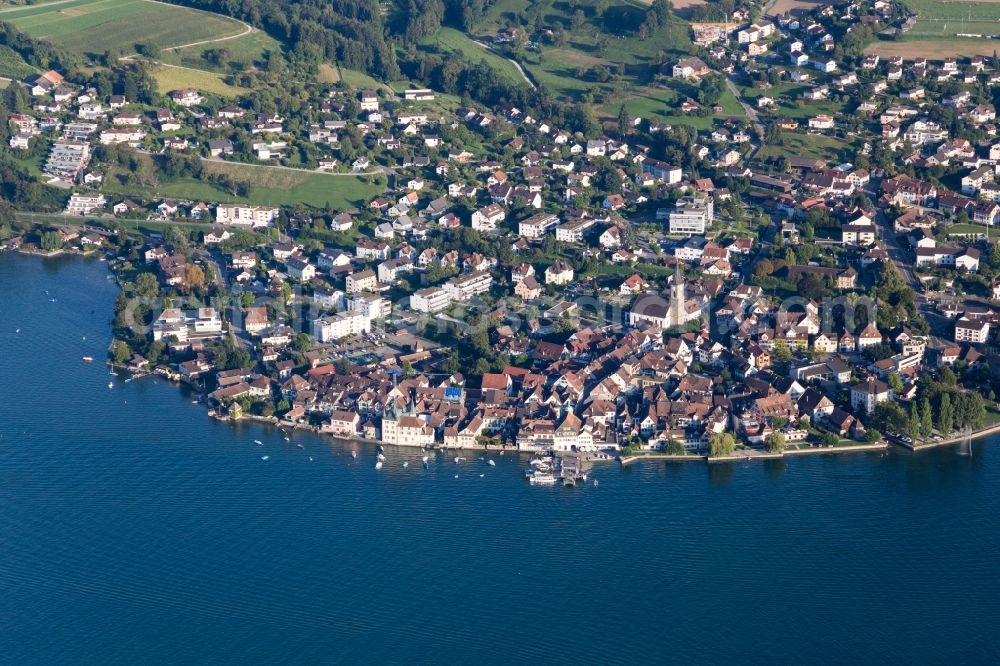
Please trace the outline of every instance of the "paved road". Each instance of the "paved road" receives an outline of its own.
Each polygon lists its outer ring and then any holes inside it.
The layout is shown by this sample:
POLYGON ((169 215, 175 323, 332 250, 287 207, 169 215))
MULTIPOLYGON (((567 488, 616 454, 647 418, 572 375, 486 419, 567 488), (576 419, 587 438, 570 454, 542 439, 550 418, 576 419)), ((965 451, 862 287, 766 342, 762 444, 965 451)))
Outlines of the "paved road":
POLYGON ((914 272, 907 253, 900 245, 896 234, 891 223, 881 209, 877 209, 875 220, 876 226, 881 231, 880 235, 890 259, 913 290, 919 293, 921 289, 921 284, 914 272))

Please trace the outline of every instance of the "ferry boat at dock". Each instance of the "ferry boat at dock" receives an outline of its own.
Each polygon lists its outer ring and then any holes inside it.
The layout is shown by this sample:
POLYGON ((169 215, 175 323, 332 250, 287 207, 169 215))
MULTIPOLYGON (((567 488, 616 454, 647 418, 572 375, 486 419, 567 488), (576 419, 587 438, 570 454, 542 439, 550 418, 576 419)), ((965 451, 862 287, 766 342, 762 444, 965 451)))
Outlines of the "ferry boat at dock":
POLYGON ((529 478, 531 485, 555 485, 557 481, 556 476, 550 473, 534 473, 529 478))

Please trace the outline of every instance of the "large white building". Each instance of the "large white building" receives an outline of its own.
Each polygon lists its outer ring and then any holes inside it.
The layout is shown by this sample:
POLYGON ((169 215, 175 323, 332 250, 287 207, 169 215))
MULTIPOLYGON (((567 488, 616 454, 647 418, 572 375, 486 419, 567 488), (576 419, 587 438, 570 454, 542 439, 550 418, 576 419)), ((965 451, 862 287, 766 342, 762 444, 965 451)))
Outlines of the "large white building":
POLYGON ((452 301, 466 301, 470 299, 474 296, 489 291, 492 284, 492 276, 486 272, 479 271, 453 278, 444 283, 443 287, 450 297, 452 301))
POLYGON ((95 210, 103 208, 107 205, 107 199, 102 195, 95 195, 73 194, 67 203, 66 213, 70 215, 89 215, 95 210))
POLYGON ((893 399, 893 391, 886 383, 874 378, 871 378, 866 381, 858 383, 851 387, 851 405, 856 410, 863 410, 866 414, 870 414, 879 403, 893 399))
POLYGON ((678 201, 677 206, 669 215, 669 234, 703 235, 713 220, 713 205, 710 197, 686 197, 678 201))
POLYGON ((556 240, 563 242, 579 242, 583 240, 585 232, 593 226, 597 221, 593 218, 585 218, 568 222, 557 227, 555 233, 556 240))
POLYGON ((43 173, 47 176, 57 178, 64 181, 72 183, 76 182, 90 160, 90 147, 88 143, 81 141, 55 141, 44 166, 43 173))
POLYGON ((974 319, 963 316, 956 320, 954 338, 956 342, 966 342, 976 344, 985 344, 989 338, 989 334, 990 326, 989 322, 983 319, 974 319))
POLYGON ((152 327, 154 340, 161 340, 176 337, 178 341, 184 342, 192 335, 203 337, 215 337, 223 331, 223 322, 217 309, 204 307, 194 310, 182 310, 178 308, 165 308, 153 323, 152 327))
POLYGON ((504 221, 506 214, 505 210, 498 204, 490 204, 472 213, 471 218, 471 225, 473 229, 481 231, 491 231, 495 230, 498 223, 504 221))
POLYGON ((371 320, 359 311, 346 311, 321 317, 313 321, 313 335, 319 342, 324 343, 354 335, 371 332, 371 320))
POLYGON ((391 314, 392 306, 389 301, 377 294, 367 293, 356 293, 351 296, 347 303, 348 311, 359 312, 371 320, 382 319, 387 317, 391 314))
POLYGON ((443 311, 451 304, 452 300, 450 292, 442 287, 431 287, 418 290, 410 295, 410 305, 411 309, 418 312, 431 313, 435 313, 443 311))
POLYGON ((541 213, 532 216, 524 220, 519 223, 519 233, 523 238, 530 239, 537 239, 542 237, 547 230, 555 226, 559 223, 559 219, 556 215, 541 213))
POLYGON ((417 416, 398 416, 388 413, 382 417, 381 441, 387 444, 418 447, 430 446, 435 443, 434 429, 417 416))
POLYGON ((270 226, 278 216, 279 209, 261 206, 252 206, 236 204, 219 204, 216 210, 216 220, 218 224, 251 227, 263 227, 270 226))

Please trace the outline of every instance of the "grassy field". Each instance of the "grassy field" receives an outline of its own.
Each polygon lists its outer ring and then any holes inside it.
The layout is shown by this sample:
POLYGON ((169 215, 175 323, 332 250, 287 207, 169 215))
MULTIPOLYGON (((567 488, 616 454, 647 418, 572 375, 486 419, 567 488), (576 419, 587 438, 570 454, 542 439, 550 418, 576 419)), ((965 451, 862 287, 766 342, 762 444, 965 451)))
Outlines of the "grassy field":
POLYGON ((436 46, 439 50, 457 51, 461 53, 466 60, 476 63, 484 60, 502 76, 512 82, 524 82, 522 78, 514 65, 506 59, 488 51, 474 42, 468 35, 452 28, 442 27, 434 34, 422 40, 425 46, 436 46))
POLYGON ((343 68, 339 68, 339 78, 346 84, 357 90, 367 89, 376 90, 381 89, 391 93, 391 88, 368 75, 362 72, 343 68))
POLYGON ((536 82, 555 94, 566 98, 577 99, 583 94, 593 92, 597 98, 615 95, 614 84, 597 82, 586 71, 598 66, 614 70, 620 65, 624 67, 624 79, 634 90, 649 84, 663 61, 687 54, 690 44, 688 24, 677 17, 643 40, 637 32, 649 3, 636 0, 624 0, 607 8, 603 17, 597 13, 596 0, 582 0, 573 4, 556 0, 498 0, 489 7, 484 18, 473 27, 475 33, 488 40, 501 28, 511 26, 530 31, 535 13, 539 15, 542 26, 563 32, 564 42, 560 44, 540 44, 538 50, 527 50, 521 63, 536 82), (618 17, 613 30, 605 18, 611 15, 618 17), (582 22, 574 26, 574 13, 582 12, 582 22), (577 69, 584 69, 584 77, 578 74, 577 69), (621 29, 630 25, 635 29, 621 29))
POLYGON ((137 43, 154 44, 163 49, 199 41, 239 34, 245 29, 239 22, 219 15, 146 0, 71 0, 67 2, 13 8, 0 12, 0 20, 7 20, 31 36, 48 40, 61 47, 80 53, 99 54, 113 48, 133 52, 137 43))
POLYGON ((810 86, 789 82, 785 82, 766 90, 750 87, 741 87, 741 94, 751 105, 755 104, 754 100, 762 96, 769 96, 778 101, 777 105, 763 112, 777 116, 783 116, 802 121, 819 114, 834 115, 844 110, 845 103, 831 100, 811 101, 803 99, 801 96, 810 86))
POLYGON ((122 185, 113 171, 105 181, 104 189, 111 193, 141 197, 145 199, 174 198, 201 200, 208 202, 231 202, 240 201, 260 205, 302 205, 321 208, 328 204, 336 210, 348 210, 362 205, 384 191, 383 187, 373 184, 368 176, 338 175, 289 170, 263 166, 204 161, 205 176, 200 180, 185 178, 161 182, 155 186, 143 188, 122 185), (207 175, 221 173, 251 184, 250 196, 238 197, 217 188, 207 180, 207 175))
POLYGON ((229 98, 248 92, 248 89, 230 85, 224 82, 225 75, 218 73, 161 65, 153 72, 160 92, 165 93, 174 90, 190 87, 208 93, 229 98))
MULTIPOLYGON (((703 117, 679 114, 678 107, 685 97, 694 96, 695 91, 694 87, 679 81, 670 80, 666 89, 648 87, 629 91, 624 95, 626 109, 629 114, 649 119, 656 118, 666 123, 692 126, 698 129, 710 129, 714 123, 714 116, 703 117)), ((738 100, 727 88, 719 102, 724 116, 745 117, 745 112, 738 100)), ((607 102, 598 109, 603 117, 617 117, 620 102, 607 102)))
POLYGON ((799 133, 783 132, 780 142, 776 144, 762 146, 756 155, 760 159, 776 158, 782 156, 791 156, 825 160, 831 162, 838 162, 844 160, 850 161, 851 156, 856 152, 858 146, 847 141, 832 137, 799 133))
POLYGON ((339 70, 336 66, 325 63, 320 63, 318 70, 318 75, 317 80, 321 83, 328 83, 333 84, 341 81, 341 75, 339 70))
POLYGON ((165 63, 216 72, 225 72, 264 66, 268 53, 282 53, 283 47, 281 43, 262 31, 255 30, 249 34, 225 41, 177 49, 162 49, 158 60, 165 63), (208 58, 209 53, 216 49, 223 49, 229 53, 228 62, 225 66, 220 66, 208 58))
POLYGON ((918 15, 918 21, 911 31, 907 33, 907 38, 930 37, 951 37, 957 34, 1000 35, 1000 3, 987 1, 977 2, 942 2, 938 0, 904 0, 905 4, 918 15))

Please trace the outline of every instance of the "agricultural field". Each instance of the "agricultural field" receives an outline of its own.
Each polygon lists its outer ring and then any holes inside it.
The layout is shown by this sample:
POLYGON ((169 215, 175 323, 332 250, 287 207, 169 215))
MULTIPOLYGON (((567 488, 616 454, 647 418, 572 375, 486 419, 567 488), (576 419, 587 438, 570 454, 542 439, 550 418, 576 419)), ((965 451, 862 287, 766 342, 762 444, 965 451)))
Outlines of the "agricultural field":
POLYGON ((996 40, 957 38, 943 39, 937 38, 907 38, 900 40, 876 40, 865 49, 865 53, 875 53, 882 57, 899 56, 905 58, 913 58, 915 53, 932 60, 938 60, 950 57, 968 57, 978 55, 990 56, 996 51, 1000 51, 1000 41, 996 40))
POLYGON ((321 83, 327 83, 334 84, 341 81, 341 77, 339 69, 334 65, 326 63, 319 64, 317 81, 321 83))
POLYGON ((5 45, 0 45, 0 77, 16 80, 22 80, 36 73, 35 68, 25 62, 19 54, 9 47, 5 45))
POLYGON ((338 68, 338 74, 341 81, 356 90, 368 89, 375 90, 381 89, 388 93, 392 92, 391 88, 363 72, 342 68, 338 68))
POLYGON ((205 175, 199 180, 184 178, 168 180, 164 178, 155 186, 140 188, 122 185, 113 171, 105 181, 104 188, 107 192, 153 199, 162 197, 224 202, 242 201, 257 205, 302 205, 321 208, 328 204, 336 210, 354 209, 382 193, 385 188, 374 183, 371 176, 312 172, 263 166, 204 160, 203 165, 205 175), (215 173, 225 174, 236 180, 247 182, 251 185, 249 197, 239 197, 218 188, 207 179, 215 173))
POLYGON ((44 39, 68 50, 83 54, 101 54, 110 49, 120 49, 126 52, 134 51, 137 44, 152 44, 162 49, 238 35, 247 30, 241 22, 215 14, 147 0, 69 0, 64 2, 57 2, 12 8, 0 11, 0 20, 6 20, 33 37, 44 39))
POLYGON ((231 85, 225 82, 226 75, 217 73, 166 65, 159 65, 153 74, 159 91, 164 94, 169 92, 187 87, 195 88, 203 92, 227 98, 232 98, 250 91, 249 89, 231 85))

